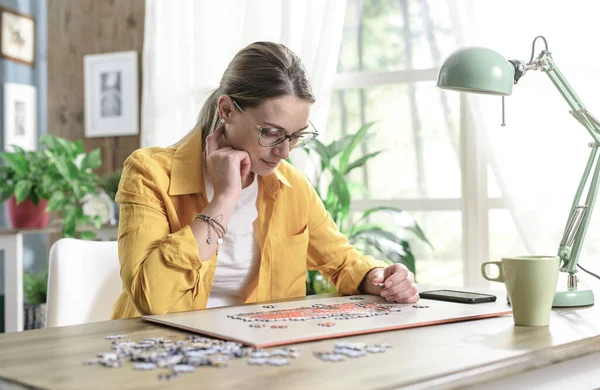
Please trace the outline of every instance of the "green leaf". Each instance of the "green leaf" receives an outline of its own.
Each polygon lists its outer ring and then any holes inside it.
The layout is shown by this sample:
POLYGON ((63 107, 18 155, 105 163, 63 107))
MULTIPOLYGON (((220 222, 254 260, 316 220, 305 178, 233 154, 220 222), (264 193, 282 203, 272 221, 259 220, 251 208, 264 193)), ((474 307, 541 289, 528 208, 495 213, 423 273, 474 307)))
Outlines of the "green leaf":
POLYGON ((381 207, 372 208, 364 211, 363 215, 355 222, 357 223, 365 219, 370 215, 377 212, 385 212, 393 214, 399 214, 403 218, 410 219, 410 224, 405 224, 401 226, 408 231, 412 232, 416 236, 428 245, 429 245, 432 250, 433 246, 429 240, 428 240, 423 231, 416 221, 405 211, 398 208, 385 206, 379 206, 381 207))
POLYGON ((317 139, 315 139, 309 144, 311 148, 311 149, 316 151, 321 161, 321 167, 324 168, 330 164, 331 156, 329 155, 327 147, 317 139))
POLYGON ((32 187, 32 182, 28 180, 21 180, 16 184, 15 189, 15 195, 17 204, 20 204, 23 200, 27 199, 31 191, 32 187))
POLYGON ((355 222, 350 231, 350 239, 354 239, 357 236, 364 231, 366 231, 372 229, 379 229, 383 230, 382 226, 378 224, 370 224, 366 223, 360 224, 360 225, 356 223, 355 222))
POLYGON ((71 238, 75 237, 76 223, 74 214, 66 214, 64 215, 63 224, 63 236, 67 238, 71 238))
POLYGON ((48 276, 46 271, 34 274, 26 270, 23 274, 23 288, 24 300, 26 304, 31 305, 38 305, 47 302, 47 286, 48 276))
POLYGON ((405 265, 414 273, 416 272, 414 258, 408 242, 402 239, 393 233, 380 228, 373 228, 371 229, 366 229, 355 236, 355 239, 361 239, 367 242, 372 247, 380 252, 388 259, 396 263, 401 263, 405 265))
POLYGON ((28 197, 37 207, 39 204, 40 198, 37 193, 32 186, 32 192, 31 190, 29 194, 28 197))
POLYGON ((14 153, 16 153, 24 156, 27 153, 22 148, 16 145, 9 145, 14 149, 14 153))
POLYGON ((27 160, 24 155, 16 153, 0 152, 0 157, 2 157, 6 163, 6 165, 12 169, 18 176, 25 177, 27 176, 29 169, 29 164, 27 160))
POLYGON ((53 156, 54 164, 54 165, 58 172, 62 177, 64 179, 69 180, 71 177, 68 166, 68 161, 64 156, 58 155, 60 156, 53 156))
POLYGON ((354 134, 352 140, 348 146, 344 150, 340 158, 339 167, 339 172, 346 172, 349 160, 351 155, 355 149, 361 142, 369 130, 376 122, 368 122, 359 129, 357 133, 354 134))
POLYGON ((51 197, 48 204, 47 209, 49 212, 53 212, 57 211, 62 210, 67 203, 68 201, 64 193, 60 192, 54 192, 51 197))
POLYGON ((368 160, 375 157, 381 153, 383 151, 378 151, 366 155, 349 164, 346 169, 346 170, 343 175, 346 175, 351 171, 356 168, 365 165, 368 160))
POLYGON ((63 152, 61 149, 60 145, 58 142, 58 137, 56 137, 49 135, 44 135, 40 140, 41 144, 45 145, 49 151, 57 151, 61 150, 63 152))
POLYGON ((82 141, 80 140, 73 142, 74 145, 75 155, 80 155, 78 154, 84 153, 84 145, 82 141))
POLYGON ((328 195, 333 194, 335 195, 335 199, 334 208, 338 215, 335 221, 340 228, 343 224, 343 223, 349 212, 350 206, 350 194, 346 182, 344 178, 338 171, 333 169, 331 172, 333 176, 333 179, 329 187, 328 195))
POLYGON ((355 135, 349 134, 338 140, 336 140, 332 142, 326 147, 327 149, 328 154, 330 158, 334 158, 335 157, 345 149, 347 148, 347 147, 351 142, 354 136, 355 135))
POLYGON ((93 220, 93 224, 96 229, 100 229, 102 226, 102 217, 98 216, 94 216, 93 220))
POLYGON ((56 141, 57 149, 59 149, 64 152, 65 152, 66 155, 74 158, 76 155, 76 148, 73 144, 73 143, 65 139, 56 136, 55 141, 56 141))
POLYGON ((85 156, 82 161, 81 168, 81 170, 85 172, 88 169, 95 169, 101 166, 102 163, 101 158, 100 149, 95 149, 90 153, 85 156))
POLYGON ((4 190, 0 191, 0 202, 4 203, 7 200, 13 195, 13 193, 12 189, 2 189, 4 190))
POLYGON ((79 238, 83 240, 94 240, 96 237, 97 236, 95 232, 89 231, 82 231, 80 232, 79 233, 79 238))

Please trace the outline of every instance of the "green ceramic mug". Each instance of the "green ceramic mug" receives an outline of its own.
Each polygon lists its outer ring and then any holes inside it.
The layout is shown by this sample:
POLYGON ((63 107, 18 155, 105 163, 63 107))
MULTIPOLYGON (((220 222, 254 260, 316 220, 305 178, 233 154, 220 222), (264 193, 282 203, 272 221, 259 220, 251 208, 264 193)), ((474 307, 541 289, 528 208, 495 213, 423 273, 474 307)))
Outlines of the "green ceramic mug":
POLYGON ((491 281, 501 282, 505 284, 512 306, 515 325, 528 326, 548 326, 553 301, 556 289, 559 269, 559 256, 515 256, 502 258, 502 261, 486 262, 481 265, 481 271, 484 278, 491 281), (495 278, 489 277, 486 271, 487 264, 496 265, 499 270, 499 276, 495 278))

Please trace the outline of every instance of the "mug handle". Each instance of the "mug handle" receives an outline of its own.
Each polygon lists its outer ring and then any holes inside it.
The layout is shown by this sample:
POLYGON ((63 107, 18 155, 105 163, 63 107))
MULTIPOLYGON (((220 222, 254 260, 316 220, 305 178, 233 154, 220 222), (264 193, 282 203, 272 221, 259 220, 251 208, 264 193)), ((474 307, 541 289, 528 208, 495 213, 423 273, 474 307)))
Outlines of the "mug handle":
POLYGON ((492 261, 490 262, 486 262, 482 263, 481 268, 481 272, 484 278, 490 281, 500 282, 504 282, 504 277, 502 268, 501 263, 500 261, 492 261), (489 265, 487 264, 492 264, 497 266, 499 271, 499 276, 496 278, 492 278, 487 275, 486 270, 486 265, 489 265))

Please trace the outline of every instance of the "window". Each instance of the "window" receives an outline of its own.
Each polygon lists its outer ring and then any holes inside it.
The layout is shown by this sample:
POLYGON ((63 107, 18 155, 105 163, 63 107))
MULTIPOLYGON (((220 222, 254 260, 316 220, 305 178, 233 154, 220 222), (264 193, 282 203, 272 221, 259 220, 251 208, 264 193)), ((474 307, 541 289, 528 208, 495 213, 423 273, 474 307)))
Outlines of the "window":
POLYGON ((452 29, 451 12, 446 1, 396 0, 348 0, 338 67, 324 142, 328 143, 346 134, 356 132, 365 122, 376 121, 374 136, 362 145, 360 153, 366 154, 379 150, 385 151, 368 163, 364 170, 353 170, 350 180, 363 186, 362 190, 354 190, 352 209, 358 211, 380 205, 390 205, 409 211, 418 222, 434 246, 434 252, 413 239, 418 282, 454 285, 485 285, 479 274, 479 264, 492 258, 496 259, 511 248, 521 246, 510 214, 503 206, 500 192, 493 176, 486 167, 485 157, 476 149, 476 133, 468 129, 468 120, 460 94, 441 90, 435 87, 438 70, 444 58, 457 47, 452 29))

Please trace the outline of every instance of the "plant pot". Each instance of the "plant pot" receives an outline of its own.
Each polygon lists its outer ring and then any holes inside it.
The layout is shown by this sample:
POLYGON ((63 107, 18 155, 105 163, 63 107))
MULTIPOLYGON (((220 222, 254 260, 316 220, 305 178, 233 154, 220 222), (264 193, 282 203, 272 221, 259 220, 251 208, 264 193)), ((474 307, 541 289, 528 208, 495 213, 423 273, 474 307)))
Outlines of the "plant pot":
POLYGON ((23 329, 25 330, 40 329, 45 327, 46 317, 46 302, 38 305, 24 305, 24 325, 23 329))
POLYGON ((37 206, 29 199, 26 199, 18 205, 16 203, 16 198, 13 196, 7 200, 7 211, 10 223, 13 228, 44 228, 48 225, 49 219, 49 213, 46 212, 46 208, 48 204, 48 200, 42 199, 37 206))

